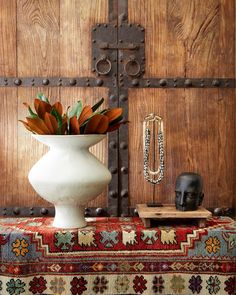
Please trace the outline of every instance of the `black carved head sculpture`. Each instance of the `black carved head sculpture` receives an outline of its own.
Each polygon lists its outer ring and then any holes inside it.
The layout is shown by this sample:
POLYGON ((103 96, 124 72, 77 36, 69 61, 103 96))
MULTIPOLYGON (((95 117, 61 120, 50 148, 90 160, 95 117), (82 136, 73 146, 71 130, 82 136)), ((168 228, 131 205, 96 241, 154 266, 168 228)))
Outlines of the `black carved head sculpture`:
POLYGON ((184 172, 179 175, 176 180, 176 184, 175 191, 176 195, 175 202, 176 208, 177 210, 186 211, 190 211, 197 210, 198 206, 201 205, 204 196, 203 192, 202 194, 203 182, 201 176, 198 174, 190 172, 184 172))

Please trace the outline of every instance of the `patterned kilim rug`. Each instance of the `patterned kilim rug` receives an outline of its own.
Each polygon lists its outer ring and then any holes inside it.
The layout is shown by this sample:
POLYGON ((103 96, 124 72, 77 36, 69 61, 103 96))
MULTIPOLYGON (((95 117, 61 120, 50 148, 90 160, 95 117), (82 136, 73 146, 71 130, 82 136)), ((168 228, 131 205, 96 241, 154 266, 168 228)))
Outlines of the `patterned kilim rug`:
POLYGON ((208 219, 206 228, 199 228, 194 225, 159 225, 152 228, 146 229, 139 218, 89 218, 87 228, 68 230, 57 229, 52 227, 52 218, 8 218, 0 219, 0 243, 1 247, 0 276, 0 294, 18 295, 23 294, 84 294, 112 294, 162 294, 166 295, 193 294, 236 294, 236 222, 227 217, 208 219))

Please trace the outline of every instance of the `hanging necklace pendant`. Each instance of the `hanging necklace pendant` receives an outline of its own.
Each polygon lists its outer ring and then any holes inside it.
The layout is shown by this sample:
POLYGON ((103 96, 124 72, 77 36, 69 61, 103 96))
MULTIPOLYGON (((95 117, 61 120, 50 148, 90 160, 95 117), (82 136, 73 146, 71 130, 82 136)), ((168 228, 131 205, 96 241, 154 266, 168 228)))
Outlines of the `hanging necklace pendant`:
MULTIPOLYGON (((145 180, 153 184, 159 184, 163 178, 164 176, 164 145, 163 124, 163 119, 160 117, 151 113, 144 118, 143 127, 143 143, 144 151, 143 149, 144 165, 144 176, 145 180), (151 135, 150 124, 157 124, 157 140, 158 144, 159 162, 158 169, 156 170, 151 170, 149 162, 151 135)), ((155 139, 155 133, 154 135, 153 133, 154 137, 155 139)))

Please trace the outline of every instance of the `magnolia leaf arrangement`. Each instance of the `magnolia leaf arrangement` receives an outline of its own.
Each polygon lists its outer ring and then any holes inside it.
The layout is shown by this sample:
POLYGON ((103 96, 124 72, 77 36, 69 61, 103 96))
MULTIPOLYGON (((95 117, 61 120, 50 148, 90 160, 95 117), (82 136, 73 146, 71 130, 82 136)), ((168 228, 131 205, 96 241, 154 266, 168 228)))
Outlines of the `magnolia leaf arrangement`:
POLYGON ((28 103, 22 103, 27 107, 29 114, 25 121, 20 120, 28 130, 35 134, 46 135, 68 135, 91 134, 104 134, 115 130, 119 128, 121 124, 127 123, 127 121, 122 121, 122 108, 105 109, 101 111, 97 111, 104 101, 104 99, 99 100, 94 106, 86 105, 84 107, 81 101, 77 101, 72 107, 68 107, 65 113, 63 113, 63 106, 59 101, 53 104, 50 103, 48 98, 40 92, 34 100, 34 107, 35 111, 34 112, 28 103))

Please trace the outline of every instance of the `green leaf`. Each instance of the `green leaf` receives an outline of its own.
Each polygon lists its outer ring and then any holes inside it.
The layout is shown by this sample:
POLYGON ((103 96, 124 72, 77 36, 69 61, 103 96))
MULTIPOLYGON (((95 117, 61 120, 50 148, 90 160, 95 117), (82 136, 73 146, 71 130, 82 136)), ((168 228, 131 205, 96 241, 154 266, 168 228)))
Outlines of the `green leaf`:
POLYGON ((71 118, 75 116, 76 116, 78 120, 83 108, 82 103, 81 101, 77 101, 72 107, 69 113, 68 114, 68 118, 71 118))
POLYGON ((51 113, 56 119, 58 123, 57 135, 61 135, 62 131, 63 121, 62 117, 57 111, 55 108, 52 108, 51 113))
POLYGON ((101 106, 104 101, 104 98, 100 98, 102 99, 96 103, 92 108, 93 113, 94 112, 101 106))
POLYGON ((31 118, 39 118, 37 114, 33 112, 30 106, 28 108, 30 115, 31 118))
POLYGON ((42 101, 47 102, 45 103, 50 103, 47 97, 42 93, 38 93, 37 96, 37 98, 41 100, 42 101))

